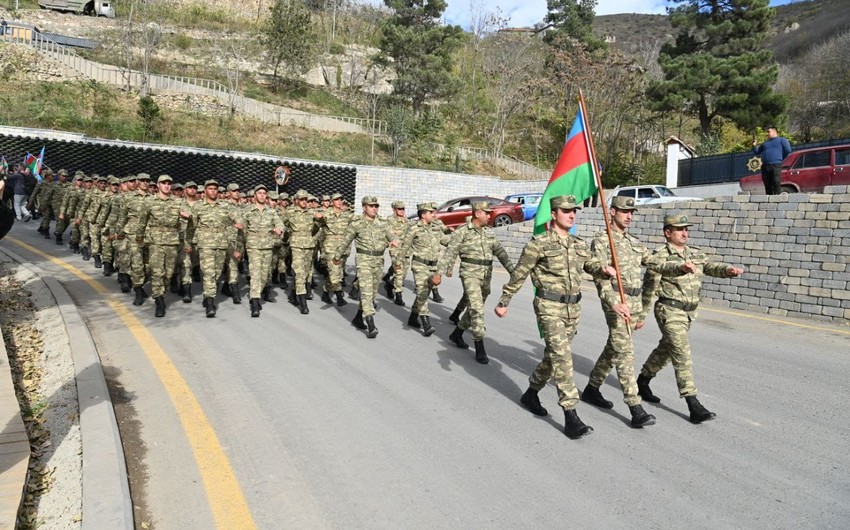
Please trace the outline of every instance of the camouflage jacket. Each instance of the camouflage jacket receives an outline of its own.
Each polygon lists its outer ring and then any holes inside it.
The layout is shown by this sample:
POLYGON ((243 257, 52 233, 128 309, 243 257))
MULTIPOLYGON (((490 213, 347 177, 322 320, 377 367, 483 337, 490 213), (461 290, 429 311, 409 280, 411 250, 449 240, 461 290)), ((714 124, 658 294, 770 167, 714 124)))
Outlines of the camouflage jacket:
POLYGON ((328 253, 333 253, 341 242, 346 229, 351 221, 351 213, 344 211, 336 212, 333 208, 329 208, 324 213, 324 217, 318 220, 321 230, 321 234, 322 248, 328 253))
POLYGON ((713 260, 699 248, 685 245, 681 252, 668 243, 655 250, 649 260, 643 284, 643 299, 644 307, 648 308, 652 298, 656 295, 660 298, 665 298, 696 306, 699 302, 703 275, 722 278, 732 277, 726 271, 733 265, 713 260), (680 266, 689 261, 695 264, 697 269, 695 273, 683 273, 680 266))
MULTIPOLYGON (((652 254, 650 250, 635 237, 628 233, 612 230, 612 238, 614 242, 619 267, 627 302, 633 313, 640 314, 643 310, 640 295, 629 295, 627 291, 641 288, 642 282, 642 272, 641 267, 646 265, 652 254)), ((604 310, 611 311, 614 304, 621 303, 616 276, 611 278, 605 277, 595 277, 595 282, 604 310)), ((594 258, 604 265, 613 265, 607 231, 601 231, 595 235, 591 243, 591 250, 594 258)))
MULTIPOLYGON (((515 293, 521 288, 527 277, 531 275, 532 283, 538 294, 546 293, 558 296, 574 296, 580 293, 583 272, 587 272, 595 277, 601 274, 604 264, 594 259, 586 243, 580 238, 570 235, 562 238, 552 230, 533 237, 526 245, 508 282, 503 288, 500 303, 507 306, 515 293)), ((538 312, 549 313, 560 313, 566 308, 568 318, 580 318, 580 303, 567 304, 553 300, 547 300, 537 297, 534 302, 538 312)))
POLYGON ((122 194, 109 192, 104 199, 95 223, 103 227, 103 235, 116 234, 115 229, 122 202, 122 194))
POLYGON ((408 227, 394 259, 394 265, 400 265, 406 259, 411 256, 423 260, 436 262, 439 258, 442 249, 441 242, 443 235, 442 231, 433 227, 433 223, 425 224, 422 220, 408 227))
POLYGON ((122 233, 126 235, 135 235, 140 232, 139 221, 140 216, 144 211, 144 206, 146 201, 150 200, 150 195, 137 189, 125 195, 117 223, 117 227, 118 233, 122 233))
POLYGON ((183 201, 170 197, 163 199, 158 196, 154 196, 145 202, 139 218, 139 234, 143 234, 145 243, 156 245, 184 245, 186 221, 180 215, 183 210, 183 201))
POLYGON ((66 192, 70 190, 71 184, 67 182, 63 183, 59 181, 55 181, 51 186, 51 188, 48 193, 51 207, 57 218, 66 192))
POLYGON ((283 222, 288 235, 289 246, 293 248, 308 249, 316 248, 317 235, 319 230, 319 226, 315 217, 316 212, 311 209, 303 209, 295 207, 287 209, 283 222))
POLYGON ((492 261, 495 256, 509 273, 513 271, 514 267, 507 253, 489 227, 475 228, 471 221, 470 221, 456 229, 449 242, 448 247, 438 265, 438 272, 444 273, 453 269, 456 258, 461 257, 460 274, 462 278, 467 275, 487 273, 492 267, 492 261))
POLYGON ((391 242, 397 241, 395 235, 389 227, 386 220, 377 217, 371 220, 365 216, 359 216, 349 224, 339 245, 334 252, 334 258, 338 259, 347 254, 350 246, 354 241, 356 250, 360 253, 382 254, 391 242))
POLYGON ((236 248, 235 231, 230 229, 234 225, 242 222, 236 209, 225 203, 220 201, 209 202, 202 200, 196 202, 192 207, 191 233, 187 234, 187 240, 195 244, 200 248, 225 249, 229 247, 236 248))
MULTIPOLYGON (((394 214, 387 218, 387 223, 390 229, 394 233, 396 240, 397 238, 400 242, 404 237, 409 228, 415 224, 405 217, 399 217, 394 214)), ((401 247, 390 248, 390 254, 393 259, 395 259, 397 255, 404 257, 404 254, 399 254, 401 247)))
MULTIPOLYGON (((59 215, 64 215, 66 221, 74 217, 79 203, 84 193, 83 188, 73 185, 65 190, 62 195, 62 199, 59 205, 58 211, 59 215)), ((53 204, 56 204, 56 196, 54 192, 53 204)))
POLYGON ((281 237, 272 231, 276 228, 283 229, 283 223, 276 209, 266 206, 262 208, 256 205, 252 205, 244 211, 244 220, 245 226, 244 231, 247 249, 271 249, 280 242, 281 237))
POLYGON ((77 218, 84 220, 92 224, 96 220, 98 212, 101 206, 101 202, 107 193, 92 185, 92 188, 86 192, 86 194, 77 212, 77 218))

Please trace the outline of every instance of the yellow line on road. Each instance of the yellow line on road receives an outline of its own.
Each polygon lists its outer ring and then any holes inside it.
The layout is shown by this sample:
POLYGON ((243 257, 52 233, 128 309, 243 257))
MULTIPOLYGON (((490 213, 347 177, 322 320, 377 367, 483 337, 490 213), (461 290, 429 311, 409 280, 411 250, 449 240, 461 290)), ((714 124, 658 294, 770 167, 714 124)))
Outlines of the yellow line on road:
POLYGON ((753 319, 806 329, 835 333, 839 334, 850 335, 850 330, 843 330, 830 327, 816 326, 798 323, 788 320, 783 320, 775 318, 753 315, 735 311, 715 309, 709 308, 702 306, 699 311, 705 311, 722 314, 753 319))
POLYGON ((255 529, 252 515, 227 457, 199 402, 168 356, 153 336, 134 314, 129 311, 125 304, 111 299, 113 293, 79 269, 13 237, 6 237, 7 240, 60 266, 84 281, 98 293, 104 295, 104 299, 121 319, 140 345, 167 391, 174 405, 190 444, 201 475, 217 529, 255 529))

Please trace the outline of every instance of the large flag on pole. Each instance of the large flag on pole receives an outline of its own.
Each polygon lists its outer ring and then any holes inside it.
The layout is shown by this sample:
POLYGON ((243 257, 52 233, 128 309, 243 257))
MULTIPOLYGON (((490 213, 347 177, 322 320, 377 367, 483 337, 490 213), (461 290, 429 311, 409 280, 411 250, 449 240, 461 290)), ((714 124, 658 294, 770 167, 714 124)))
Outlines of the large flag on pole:
POLYGON ((24 165, 29 168, 32 174, 36 177, 40 183, 43 179, 40 174, 43 165, 43 161, 45 152, 44 146, 41 151, 39 156, 37 157, 29 153, 27 153, 24 159, 24 165))
POLYGON ((555 168, 544 192, 534 219, 534 234, 545 232, 548 224, 551 220, 551 211, 549 203, 551 197, 562 195, 574 195, 579 203, 597 194, 597 181, 589 140, 590 130, 586 123, 581 108, 578 113, 555 168))

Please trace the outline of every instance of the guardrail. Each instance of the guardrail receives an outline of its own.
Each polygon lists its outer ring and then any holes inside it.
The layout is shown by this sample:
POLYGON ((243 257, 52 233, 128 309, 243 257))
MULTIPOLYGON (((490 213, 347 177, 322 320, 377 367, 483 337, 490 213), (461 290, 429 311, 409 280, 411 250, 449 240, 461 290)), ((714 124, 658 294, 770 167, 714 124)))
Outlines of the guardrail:
MULTIPOLYGON (((496 155, 491 149, 472 147, 458 146, 453 149, 460 156, 461 160, 476 160, 487 161, 511 173, 532 179, 546 180, 550 177, 550 173, 544 170, 530 164, 511 157, 506 157, 502 155, 496 155)), ((428 143, 437 153, 443 153, 450 148, 442 144, 428 143)))

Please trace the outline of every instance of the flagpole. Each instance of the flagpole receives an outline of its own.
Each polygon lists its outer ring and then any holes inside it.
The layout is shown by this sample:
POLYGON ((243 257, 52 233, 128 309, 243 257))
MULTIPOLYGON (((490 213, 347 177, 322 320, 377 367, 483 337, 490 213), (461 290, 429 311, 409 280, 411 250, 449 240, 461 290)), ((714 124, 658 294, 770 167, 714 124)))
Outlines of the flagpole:
MULTIPOLYGON (((589 126, 587 122, 588 117, 582 91, 580 88, 579 93, 579 102, 588 142, 587 141, 592 170, 595 176, 607 233, 612 261, 612 265, 615 269, 616 277, 621 303, 627 304, 618 260, 614 244, 609 211, 606 204, 601 172, 598 165, 593 139, 589 126)), ((625 318, 629 335, 631 338, 631 331, 630 318, 625 318)))

